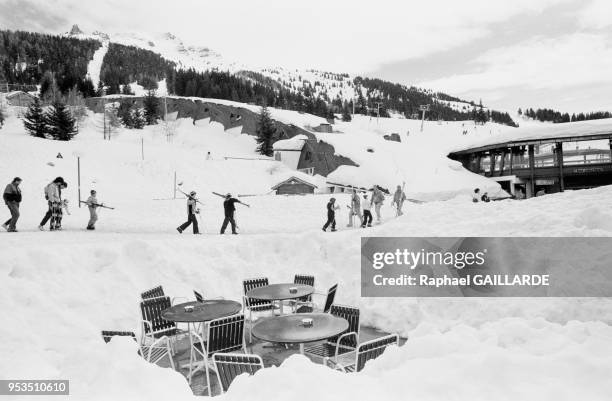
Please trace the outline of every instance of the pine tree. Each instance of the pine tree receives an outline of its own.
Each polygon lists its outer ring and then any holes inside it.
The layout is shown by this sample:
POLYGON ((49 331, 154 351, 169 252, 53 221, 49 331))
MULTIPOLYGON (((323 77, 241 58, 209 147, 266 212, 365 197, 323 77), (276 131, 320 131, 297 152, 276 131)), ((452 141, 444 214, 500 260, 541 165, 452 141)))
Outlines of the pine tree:
POLYGON ((132 117, 132 113, 131 106, 126 102, 121 102, 117 111, 117 115, 121 122, 125 127, 129 129, 134 128, 134 122, 132 117))
POLYGON ((75 124, 75 120, 68 109, 63 103, 56 101, 51 108, 46 114, 46 122, 48 126, 49 133, 55 140, 68 141, 72 139, 78 132, 75 124))
POLYGON ((122 94, 127 95, 134 95, 134 93, 131 89, 130 85, 128 84, 124 84, 122 88, 122 94))
POLYGON ((269 112, 269 111, 265 105, 261 108, 257 125, 257 136, 256 140, 258 144, 257 148, 257 152, 263 155, 271 157, 273 154, 273 145, 274 135, 276 132, 276 128, 269 112))
POLYGON ((131 110, 131 115, 132 127, 135 129, 143 129, 146 124, 146 119, 145 119, 143 111, 141 109, 131 110))
POLYGON ((44 113, 39 99, 35 97, 35 99, 28 108, 24 116, 23 122, 26 130, 29 134, 35 137, 42 138, 46 138, 46 134, 48 130, 46 123, 46 118, 44 113))
POLYGON ((144 98, 143 97, 144 115, 147 125, 152 125, 157 123, 159 116, 159 101, 154 90, 149 90, 144 98))
POLYGON ((342 117, 342 121, 349 122, 352 120, 351 114, 347 105, 343 108, 342 117))

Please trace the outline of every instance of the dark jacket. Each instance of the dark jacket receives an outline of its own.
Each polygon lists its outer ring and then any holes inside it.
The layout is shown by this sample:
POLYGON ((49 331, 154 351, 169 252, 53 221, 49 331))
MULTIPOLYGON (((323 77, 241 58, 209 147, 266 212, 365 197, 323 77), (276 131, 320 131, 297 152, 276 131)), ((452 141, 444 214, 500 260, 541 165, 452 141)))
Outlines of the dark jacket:
POLYGON ((187 203, 187 207, 188 215, 190 215, 195 214, 196 208, 196 202, 195 198, 193 198, 189 197, 187 203))
POLYGON ((240 201, 234 198, 230 198, 225 200, 223 204, 224 206, 225 215, 228 216, 232 216, 235 210, 235 203, 240 203, 240 201))
POLYGON ((22 200, 22 196, 21 191, 18 186, 13 183, 6 185, 6 187, 3 196, 5 203, 14 202, 20 203, 22 200))

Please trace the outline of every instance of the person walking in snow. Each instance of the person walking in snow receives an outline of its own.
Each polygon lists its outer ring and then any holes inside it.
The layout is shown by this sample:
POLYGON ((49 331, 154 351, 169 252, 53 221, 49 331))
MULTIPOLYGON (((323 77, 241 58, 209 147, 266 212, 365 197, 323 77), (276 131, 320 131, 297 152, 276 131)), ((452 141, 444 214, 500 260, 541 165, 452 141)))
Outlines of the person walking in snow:
POLYGON ((22 179, 18 177, 15 177, 10 184, 7 185, 4 191, 3 195, 3 199, 8 208, 10 212, 11 216, 2 226, 5 230, 11 232, 17 232, 16 224, 20 216, 19 207, 22 197, 21 191, 19 187, 22 181, 22 179))
POLYGON ((398 185, 395 193, 393 199, 392 206, 395 205, 396 207, 396 215, 399 216, 403 215, 402 208, 404 202, 407 198, 405 193, 400 185, 398 185))
POLYGON ((354 216, 358 216, 361 225, 363 220, 361 212, 361 201, 356 189, 353 189, 352 193, 350 210, 349 211, 349 222, 347 227, 353 227, 354 216))
POLYGON ((376 213, 377 219, 377 224, 381 224, 381 208, 383 204, 384 200, 384 195, 382 191, 378 185, 374 185, 372 197, 371 202, 371 206, 373 205, 376 213))
POLYGON ((361 227, 363 228, 372 226, 372 219, 373 221, 372 215, 370 210, 371 208, 371 203, 368 199, 368 197, 367 193, 364 193, 363 198, 363 218, 361 227))
POLYGON ((178 233, 182 233, 189 225, 193 224, 193 234, 200 234, 199 231, 198 222, 196 214, 199 214, 200 210, 198 209, 196 204, 197 202, 196 196, 196 192, 192 191, 189 195, 187 201, 187 221, 177 228, 178 233))
POLYGON ((236 231, 236 227, 237 227, 234 216, 235 212, 235 204, 238 203, 244 204, 245 206, 249 206, 232 197, 229 192, 225 197, 224 204, 223 202, 224 209, 224 213, 225 217, 219 234, 224 234, 227 227, 228 223, 231 224, 232 232, 234 235, 238 234, 236 231))
POLYGON ((477 203, 480 201, 480 190, 479 188, 475 188, 473 193, 472 196, 472 202, 477 203))
POLYGON ((327 221, 323 227, 322 229, 324 233, 331 224, 331 231, 333 232, 337 231, 336 228, 335 211, 339 209, 339 206, 334 203, 336 199, 332 197, 328 203, 327 206, 327 221))
POLYGON ((87 230, 95 230, 95 224, 98 220, 97 209, 104 204, 98 203, 97 197, 97 193, 95 190, 91 190, 88 198, 85 203, 88 205, 88 209, 90 214, 90 218, 87 226, 87 230))
POLYGON ((47 222, 50 221, 50 231, 61 230, 62 210, 61 189, 67 187, 67 184, 62 177, 58 177, 46 186, 44 191, 46 199, 48 203, 48 210, 38 227, 42 232, 47 222))

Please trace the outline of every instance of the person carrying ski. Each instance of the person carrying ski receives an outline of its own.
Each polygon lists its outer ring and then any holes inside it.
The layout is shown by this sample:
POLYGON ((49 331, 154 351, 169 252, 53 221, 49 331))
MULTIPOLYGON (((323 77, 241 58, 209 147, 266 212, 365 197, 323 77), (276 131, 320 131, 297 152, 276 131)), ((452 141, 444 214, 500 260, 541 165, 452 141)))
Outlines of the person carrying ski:
POLYGON ((335 198, 331 198, 327 205, 327 221, 323 227, 322 229, 324 233, 331 224, 331 231, 333 232, 337 231, 336 228, 335 211, 339 209, 339 206, 335 205, 335 198))
POLYGON ((242 203, 237 199, 233 198, 229 192, 225 197, 224 204, 223 202, 224 209, 224 213, 225 217, 219 234, 224 234, 227 227, 228 223, 231 224, 232 232, 234 235, 238 234, 236 231, 236 224, 234 216, 235 210, 235 203, 242 203))
POLYGON ((20 216, 19 207, 22 197, 21 191, 19 187, 22 181, 22 179, 16 176, 11 183, 7 185, 4 191, 3 195, 3 199, 8 208, 10 212, 11 217, 1 226, 6 230, 10 232, 17 232, 16 224, 20 216))
POLYGON ((363 228, 372 226, 372 219, 373 221, 372 215, 370 210, 371 208, 371 203, 368 199, 368 197, 367 193, 363 193, 363 218, 361 227, 363 228))
POLYGON ((351 200, 351 205, 349 213, 349 222, 347 226, 348 227, 353 227, 353 222, 354 216, 358 216, 361 224, 363 220, 361 212, 361 202, 356 189, 353 189, 351 200))
POLYGON ((400 185, 398 185, 395 193, 393 199, 392 206, 394 205, 396 206, 397 216, 399 216, 403 215, 402 208, 404 202, 407 198, 405 193, 400 185))
POLYGON ((58 177, 46 186, 44 191, 46 199, 48 203, 48 210, 39 225, 39 229, 43 231, 46 224, 51 219, 50 230, 61 229, 61 217, 62 213, 61 198, 61 189, 67 187, 67 185, 62 177, 58 177))
POLYGON ((374 206, 377 217, 377 224, 381 224, 381 208, 383 204, 384 200, 384 195, 382 191, 378 185, 374 185, 371 202, 371 207, 372 205, 374 206))
POLYGON ((196 206, 197 201, 196 196, 196 192, 192 191, 189 195, 187 201, 187 221, 177 228, 178 233, 182 233, 189 225, 193 224, 193 234, 200 234, 196 214, 198 214, 199 210, 196 206))
POLYGON ((98 220, 97 209, 104 204, 98 203, 97 197, 97 193, 95 190, 91 190, 88 198, 85 203, 88 205, 89 212, 90 214, 90 218, 87 226, 87 230, 95 230, 95 224, 98 220))

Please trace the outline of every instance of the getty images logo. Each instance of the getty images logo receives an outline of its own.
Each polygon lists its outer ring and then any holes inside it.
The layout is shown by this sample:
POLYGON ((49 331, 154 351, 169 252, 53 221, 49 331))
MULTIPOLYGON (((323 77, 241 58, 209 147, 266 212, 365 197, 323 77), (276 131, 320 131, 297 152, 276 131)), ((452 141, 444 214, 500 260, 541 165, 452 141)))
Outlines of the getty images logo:
POLYGON ((431 266, 438 265, 451 266, 458 269, 473 266, 482 266, 485 262, 486 249, 476 252, 427 251, 424 248, 418 251, 414 251, 406 249, 397 249, 393 252, 376 252, 372 254, 372 267, 378 271, 389 265, 401 266, 405 266, 410 269, 413 270, 420 266, 425 265, 431 266))

